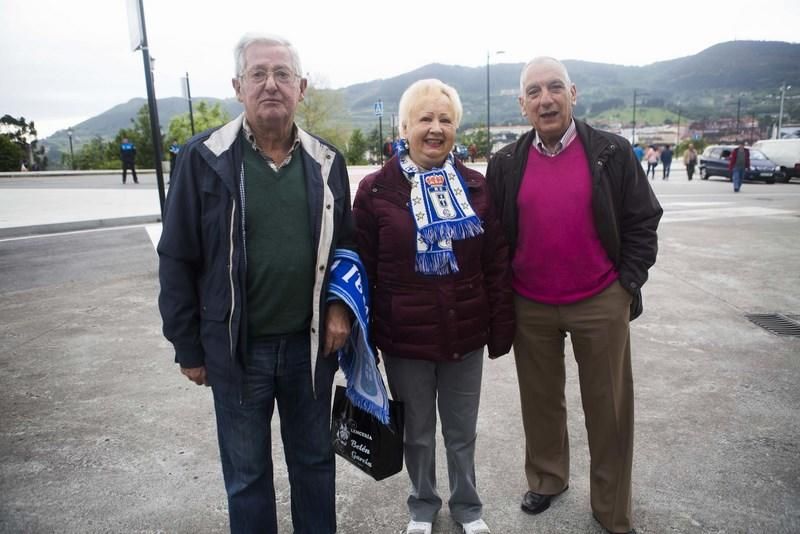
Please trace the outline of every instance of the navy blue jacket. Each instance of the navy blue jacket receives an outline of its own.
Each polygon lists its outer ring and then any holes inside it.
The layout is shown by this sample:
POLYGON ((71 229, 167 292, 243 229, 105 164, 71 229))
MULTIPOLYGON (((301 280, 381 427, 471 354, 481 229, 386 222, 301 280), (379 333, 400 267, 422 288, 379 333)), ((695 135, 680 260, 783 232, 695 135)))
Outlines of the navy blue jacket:
MULTIPOLYGON (((165 337, 174 344, 176 362, 187 369, 205 365, 210 384, 239 384, 247 348, 245 222, 246 199, 244 195, 242 135, 243 114, 224 126, 195 136, 182 148, 166 202, 162 235, 158 245, 160 290, 159 303, 165 337)), ((317 263, 310 335, 312 380, 321 348, 330 260, 336 248, 352 248, 352 226, 349 181, 343 156, 331 145, 298 128, 301 145, 293 157, 302 157, 307 186, 310 218, 317 263)))

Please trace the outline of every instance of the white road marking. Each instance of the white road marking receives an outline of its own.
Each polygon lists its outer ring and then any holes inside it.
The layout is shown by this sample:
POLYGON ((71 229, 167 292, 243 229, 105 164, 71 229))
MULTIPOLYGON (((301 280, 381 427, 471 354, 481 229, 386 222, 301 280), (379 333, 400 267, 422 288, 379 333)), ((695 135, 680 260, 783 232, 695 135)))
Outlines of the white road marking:
POLYGON ((796 214, 797 212, 790 210, 775 209, 752 206, 744 206, 740 207, 720 208, 705 208, 684 210, 666 211, 662 218, 661 223, 681 222, 744 217, 759 217, 785 215, 796 214))
POLYGON ((154 249, 156 249, 162 232, 162 224, 155 224, 151 225, 144 226, 147 232, 153 245, 154 249))

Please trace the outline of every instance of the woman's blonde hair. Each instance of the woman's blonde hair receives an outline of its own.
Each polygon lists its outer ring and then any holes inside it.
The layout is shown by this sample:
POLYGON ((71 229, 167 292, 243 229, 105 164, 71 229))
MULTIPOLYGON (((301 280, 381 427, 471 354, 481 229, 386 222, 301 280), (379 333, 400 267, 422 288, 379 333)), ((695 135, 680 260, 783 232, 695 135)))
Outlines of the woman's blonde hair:
POLYGON ((416 105, 425 97, 437 94, 441 94, 448 98, 452 106, 454 126, 458 128, 463 114, 463 110, 459 95, 454 88, 437 79, 425 79, 415 82, 406 89, 400 98, 398 114, 400 133, 401 137, 405 137, 410 120, 410 116, 416 105))

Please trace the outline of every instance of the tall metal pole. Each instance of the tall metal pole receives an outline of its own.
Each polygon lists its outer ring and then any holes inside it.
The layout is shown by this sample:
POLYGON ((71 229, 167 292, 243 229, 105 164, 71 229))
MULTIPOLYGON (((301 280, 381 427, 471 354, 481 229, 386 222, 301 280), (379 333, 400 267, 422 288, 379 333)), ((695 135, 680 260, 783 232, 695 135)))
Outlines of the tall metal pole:
POLYGON ((633 109, 632 132, 632 138, 631 143, 635 145, 636 143, 635 133, 636 125, 636 109, 637 91, 638 90, 634 89, 633 94, 633 109))
POLYGON ((681 143, 680 142, 680 130, 681 110, 680 105, 679 103, 678 110, 677 130, 676 133, 676 146, 681 143))
POLYGON ((379 136, 380 144, 379 142, 380 151, 379 149, 380 155, 380 160, 382 165, 384 163, 383 142, 384 144, 382 133, 382 116, 378 116, 379 124, 379 136))
POLYGON ((779 115, 778 122, 778 126, 777 135, 775 136, 776 140, 781 138, 782 124, 783 113, 784 107, 784 99, 786 90, 787 88, 785 80, 781 87, 781 94, 779 115))
POLYGON ((74 154, 73 149, 73 129, 70 127, 67 131, 69 139, 70 153, 70 164, 71 170, 75 170, 74 154))
POLYGON ((737 108, 736 129, 736 134, 737 140, 738 140, 740 133, 740 116, 741 102, 741 98, 739 98, 737 102, 737 108))
POLYGON ((195 134, 195 127, 193 115, 192 99, 190 89, 189 76, 187 71, 186 74, 186 90, 189 109, 190 117, 191 132, 193 137, 195 134))
POLYGON ((490 53, 487 49, 486 68, 486 95, 487 117, 487 137, 486 158, 488 162, 491 151, 491 130, 490 123, 491 125, 490 112, 490 53))
POLYGON ((157 106, 152 74, 150 57, 146 31, 146 26, 143 5, 143 0, 138 1, 140 13, 142 40, 141 49, 143 53, 144 70, 148 100, 148 104, 151 133, 154 151, 154 159, 157 181, 161 213, 163 221, 165 198, 165 191, 162 164, 162 144, 160 134, 160 126, 158 120, 157 106))

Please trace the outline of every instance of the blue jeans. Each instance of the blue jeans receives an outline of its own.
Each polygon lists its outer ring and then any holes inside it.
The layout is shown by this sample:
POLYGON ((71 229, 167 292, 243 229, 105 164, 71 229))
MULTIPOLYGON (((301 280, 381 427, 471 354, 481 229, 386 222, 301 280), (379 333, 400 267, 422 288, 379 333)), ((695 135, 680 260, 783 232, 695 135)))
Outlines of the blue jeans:
POLYGON ((213 387, 220 453, 228 501, 231 533, 259 533, 278 534, 271 448, 271 420, 276 399, 280 416, 280 425, 290 485, 293 530, 297 534, 327 534, 336 532, 335 499, 335 460, 330 437, 331 390, 337 366, 336 357, 320 358, 317 364, 317 399, 312 393, 309 340, 307 333, 251 341, 241 390, 235 387, 213 387))
POLYGON ((745 169, 741 168, 734 167, 732 170, 732 180, 735 193, 738 192, 742 184, 742 180, 744 175, 745 169))

